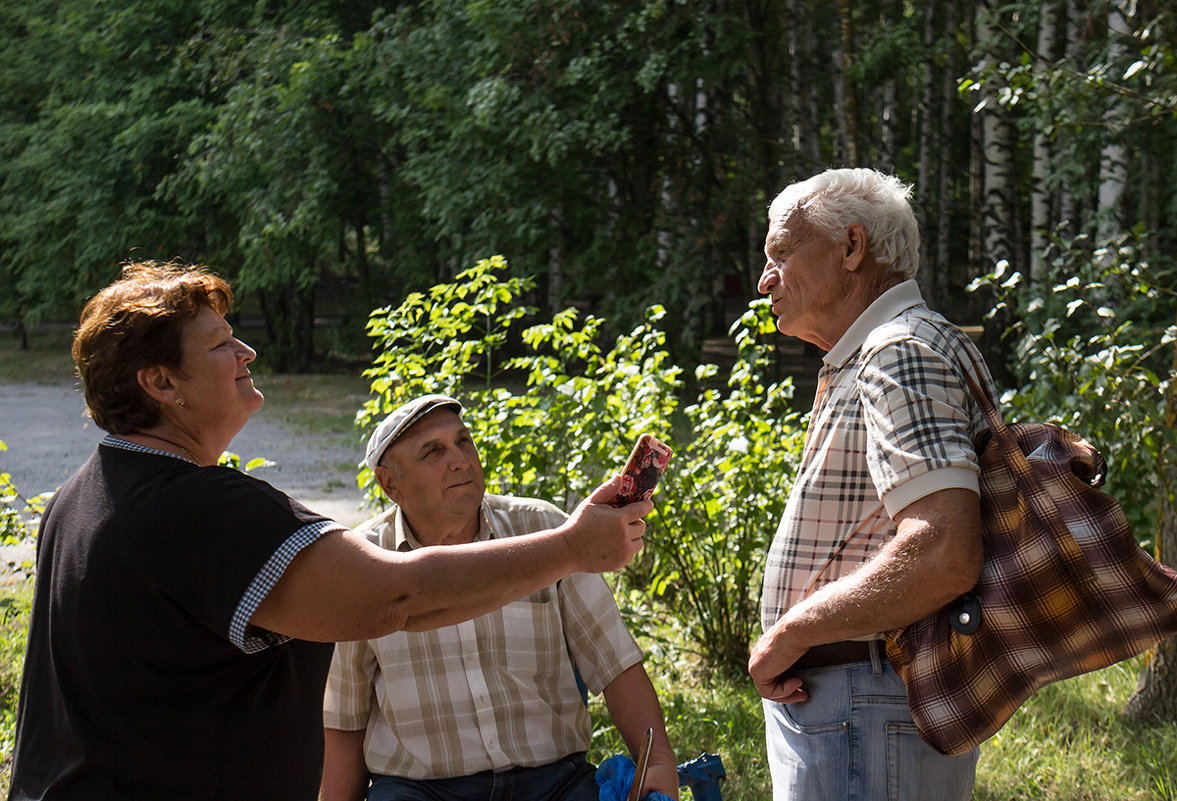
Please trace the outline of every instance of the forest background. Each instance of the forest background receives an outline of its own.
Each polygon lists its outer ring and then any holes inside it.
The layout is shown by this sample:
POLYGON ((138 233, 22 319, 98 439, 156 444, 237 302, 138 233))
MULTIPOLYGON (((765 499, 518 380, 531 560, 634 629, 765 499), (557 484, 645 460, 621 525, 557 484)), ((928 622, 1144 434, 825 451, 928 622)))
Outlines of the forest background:
MULTIPOLYGON (((585 378, 622 390, 635 369, 666 378, 644 402, 669 414, 684 454, 734 453, 736 418, 781 421, 777 431, 760 431, 740 458, 781 471, 760 512, 788 490, 790 456, 815 352, 770 334, 753 308, 768 202, 784 185, 830 166, 875 166, 913 183, 923 235, 920 283, 931 304, 976 332, 999 379, 1008 416, 1058 421, 1091 438, 1109 457, 1112 491, 1125 505, 1140 540, 1177 564, 1173 487, 1177 294, 1173 254, 1177 227, 1177 10, 1168 2, 963 2, 763 0, 368 2, 177 0, 12 0, 0 6, 0 320, 25 348, 45 324, 74 321, 83 300, 114 277, 123 261, 146 258, 208 263, 240 292, 239 322, 260 326, 264 370, 288 372, 370 366, 377 415, 408 374, 386 356, 394 343, 419 343, 437 381, 509 381, 532 381, 529 395, 586 390, 585 378), (413 310, 451 321, 461 292, 505 291, 501 307, 457 310, 460 354, 407 322, 413 310), (441 297, 443 312, 421 312, 425 299, 441 297)), ((1135 716, 1177 718, 1177 649, 1168 642, 1146 664, 1135 716)), ((755 622, 739 623, 699 658, 720 673, 737 671, 755 622)), ((719 592, 730 564, 717 564, 703 592, 719 592)), ((753 590, 731 603, 755 605, 756 570, 740 576, 753 590)), ((702 627, 717 606, 704 594, 694 614, 702 627)), ((771 528, 759 528, 748 548, 761 553, 771 528)), ((667 564, 661 587, 685 575, 667 564)))

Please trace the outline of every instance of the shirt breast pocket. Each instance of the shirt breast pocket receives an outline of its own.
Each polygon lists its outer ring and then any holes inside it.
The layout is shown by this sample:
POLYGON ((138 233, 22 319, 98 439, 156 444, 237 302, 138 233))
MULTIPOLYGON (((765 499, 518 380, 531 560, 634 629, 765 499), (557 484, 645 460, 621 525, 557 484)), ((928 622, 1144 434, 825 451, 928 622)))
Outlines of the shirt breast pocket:
POLYGON ((559 672, 560 663, 568 661, 559 607, 554 594, 549 589, 507 605, 501 610, 503 651, 508 670, 515 675, 524 676, 550 675, 559 672))

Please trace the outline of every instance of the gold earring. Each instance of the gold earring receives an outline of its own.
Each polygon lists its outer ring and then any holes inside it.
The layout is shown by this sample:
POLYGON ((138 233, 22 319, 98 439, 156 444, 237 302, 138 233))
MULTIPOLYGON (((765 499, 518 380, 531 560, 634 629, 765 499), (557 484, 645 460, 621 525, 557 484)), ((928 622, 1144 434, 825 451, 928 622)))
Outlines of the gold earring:
POLYGON ((178 397, 175 402, 178 407, 184 407, 184 401, 182 397, 178 397))

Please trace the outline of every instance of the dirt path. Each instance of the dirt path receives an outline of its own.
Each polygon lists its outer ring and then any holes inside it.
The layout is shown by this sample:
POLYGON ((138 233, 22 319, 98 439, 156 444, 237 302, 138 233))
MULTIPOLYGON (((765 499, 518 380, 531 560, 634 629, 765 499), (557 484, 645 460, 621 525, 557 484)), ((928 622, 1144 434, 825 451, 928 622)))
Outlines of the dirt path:
MULTIPOLYGON (((17 383, 0 380, 0 438, 9 448, 0 452, 0 472, 7 472, 24 497, 55 490, 88 457, 104 433, 85 417, 83 398, 72 382, 17 383)), ((312 433, 295 430, 264 405, 229 446, 244 462, 262 456, 274 462, 274 466, 255 469, 252 474, 267 481, 316 510, 352 527, 371 515, 359 506, 363 497, 355 482, 356 467, 361 455, 361 446, 354 432, 312 433)), ((0 565, 15 555, 0 551, 0 565)))

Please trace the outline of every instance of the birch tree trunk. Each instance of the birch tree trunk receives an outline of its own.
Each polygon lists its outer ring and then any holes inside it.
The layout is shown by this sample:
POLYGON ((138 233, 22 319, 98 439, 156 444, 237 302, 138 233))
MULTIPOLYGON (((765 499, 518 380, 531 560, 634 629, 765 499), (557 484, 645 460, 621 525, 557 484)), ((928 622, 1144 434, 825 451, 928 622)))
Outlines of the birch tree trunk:
MULTIPOLYGON (((1013 261, 1015 256, 1014 244, 1015 212, 1014 136, 1008 110, 999 103, 995 92, 990 92, 981 111, 981 129, 983 162, 982 235, 983 259, 986 267, 991 267, 1002 260, 1013 261)), ((993 26, 995 10, 981 10, 977 17, 977 41, 986 43, 986 59, 994 63, 1007 60, 995 43, 1000 40, 997 28, 993 26)))
MULTIPOLYGON (((1098 197, 1098 217, 1101 240, 1109 239, 1123 230, 1121 200, 1126 180, 1125 150, 1120 134, 1119 104, 1114 94, 1105 115, 1105 125, 1106 137, 1100 161, 1100 181, 1098 197)), ((1107 15, 1108 31, 1107 64, 1114 65, 1121 61, 1125 51, 1123 40, 1129 33, 1127 13, 1118 2, 1110 4, 1107 15)))
POLYGON ((924 9, 925 14, 922 41, 925 56, 921 90, 920 114, 917 121, 919 148, 918 190, 922 197, 918 206, 921 235, 920 252, 920 284, 923 295, 934 308, 942 308, 939 271, 944 268, 933 256, 936 251, 935 246, 942 234, 932 220, 941 206, 939 194, 940 184, 937 174, 944 166, 941 160, 932 155, 943 151, 943 144, 940 140, 937 87, 939 72, 936 67, 934 52, 939 33, 936 24, 938 2, 926 2, 924 9))
MULTIPOLYGON (((807 79, 813 44, 812 22, 802 0, 786 0, 785 6, 786 20, 785 30, 789 83, 787 98, 787 127, 794 152, 798 155, 798 161, 788 178, 806 178, 821 165, 819 124, 823 117, 819 116, 815 82, 807 79)), ((784 185, 775 187, 776 191, 782 190, 784 185)))
POLYGON ((835 84, 835 99, 840 145, 841 157, 846 166, 859 166, 857 118, 857 90, 851 75, 851 68, 854 62, 853 3, 849 0, 839 0, 840 24, 841 33, 837 74, 835 84))
MULTIPOLYGON (((991 272, 1000 262, 1015 262, 1016 223, 1013 127, 1007 109, 998 101, 997 88, 986 82, 986 96, 979 107, 980 129, 980 206, 974 206, 980 213, 980 252, 978 261, 972 266, 984 272, 991 272)), ((1007 384, 1011 376, 1006 365, 1002 335, 1010 323, 1006 315, 995 314, 986 325, 981 344, 988 363, 998 383, 1007 384)), ((987 62, 994 63, 1011 60, 999 45, 1007 42, 996 25, 999 10, 995 8, 977 8, 975 20, 976 40, 987 62)), ((993 307, 994 296, 975 293, 983 307, 988 309, 993 307)))
MULTIPOLYGON (((1052 205, 1053 187, 1050 180, 1053 167, 1052 153, 1049 136, 1040 124, 1034 135, 1033 150, 1033 172, 1031 192, 1030 278, 1038 282, 1046 278, 1045 252, 1049 241, 1049 234, 1055 222, 1052 216, 1052 205)), ((1037 56, 1052 63, 1056 60, 1056 46, 1061 15, 1060 0, 1043 0, 1037 46, 1037 56)), ((1040 61, 1035 68, 1040 78, 1045 69, 1040 61)))
MULTIPOLYGON (((1064 234, 1069 238, 1082 229, 1084 221, 1079 218, 1081 213, 1079 201, 1070 182, 1064 181, 1059 189, 1059 220, 1066 223, 1064 234)), ((1071 0, 1067 5, 1067 37, 1065 50, 1068 62, 1074 63, 1080 48, 1081 37, 1080 30, 1086 18, 1086 9, 1082 0, 1071 0)))
POLYGON ((547 304, 548 311, 554 315, 562 308, 562 299, 564 288, 563 227, 563 214, 562 207, 558 203, 552 209, 549 215, 549 244, 548 261, 547 304))
MULTIPOLYGON (((883 172, 894 172, 898 155, 897 120, 900 113, 898 105, 899 90, 898 85, 899 75, 893 71, 883 79, 880 95, 880 103, 878 111, 879 125, 879 138, 878 155, 875 166, 883 172)), ((898 13, 894 3, 886 0, 880 3, 878 20, 881 25, 886 25, 889 19, 898 19, 898 13)), ((921 192, 926 189, 922 183, 919 188, 921 192)))
MULTIPOLYGON (((952 265, 950 261, 950 178, 958 169, 955 164, 951 145, 952 135, 953 109, 957 99, 956 75, 960 74, 960 49, 955 43, 948 47, 944 68, 940 72, 939 130, 937 212, 935 229, 937 234, 935 263, 938 267, 943 288, 950 285, 952 265)), ((939 5, 944 9, 943 31, 950 41, 956 42, 959 0, 950 0, 939 5)))

